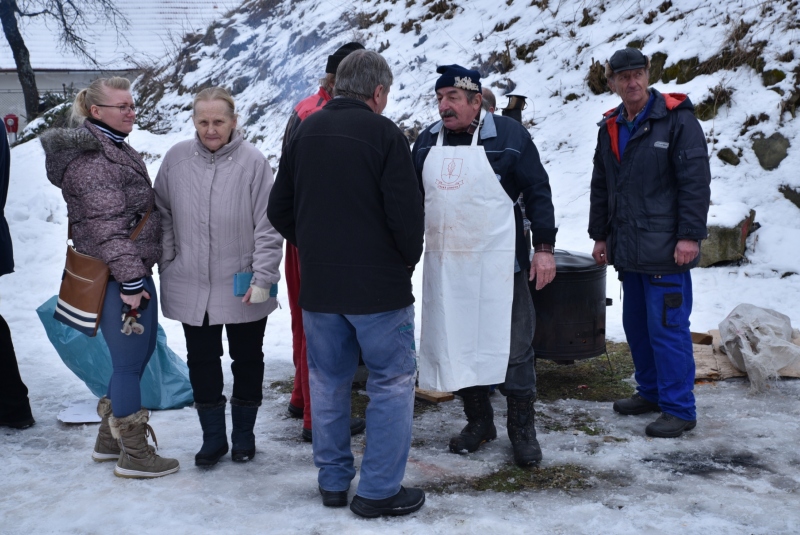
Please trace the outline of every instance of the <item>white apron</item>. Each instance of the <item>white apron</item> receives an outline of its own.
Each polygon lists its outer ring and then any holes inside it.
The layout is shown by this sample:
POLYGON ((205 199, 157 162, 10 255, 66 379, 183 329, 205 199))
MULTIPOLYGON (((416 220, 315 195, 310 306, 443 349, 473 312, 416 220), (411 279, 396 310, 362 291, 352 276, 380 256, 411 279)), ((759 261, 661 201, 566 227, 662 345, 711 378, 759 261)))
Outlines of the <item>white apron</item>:
MULTIPOLYGON (((453 391, 470 386, 504 383, 509 358, 516 229, 512 201, 502 187, 487 158, 483 147, 477 144, 480 127, 475 132, 470 146, 443 146, 444 126, 425 160, 422 177, 425 193, 425 245, 419 362, 419 388, 440 391, 453 391)), ((485 114, 482 110, 480 120, 481 127, 485 114)))

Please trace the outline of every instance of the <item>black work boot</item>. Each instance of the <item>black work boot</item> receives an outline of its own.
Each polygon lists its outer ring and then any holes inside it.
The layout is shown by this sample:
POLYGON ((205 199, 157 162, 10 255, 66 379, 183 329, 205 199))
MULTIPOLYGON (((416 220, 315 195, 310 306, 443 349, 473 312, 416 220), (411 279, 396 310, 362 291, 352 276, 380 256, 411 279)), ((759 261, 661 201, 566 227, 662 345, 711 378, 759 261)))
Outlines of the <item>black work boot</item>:
POLYGON ((425 501, 425 494, 423 490, 419 488, 406 488, 401 486, 400 490, 396 495, 380 500, 367 499, 357 495, 353 499, 350 505, 350 510, 361 517, 370 518, 376 518, 383 515, 388 516, 399 516, 412 513, 420 509, 425 501))
POLYGON ((615 401, 613 405, 613 410, 618 413, 624 415, 634 415, 643 414, 651 412, 661 412, 658 404, 649 401, 642 397, 638 393, 628 398, 615 401))
POLYGON ((225 416, 225 407, 227 400, 223 395, 219 403, 205 404, 194 403, 196 408, 203 432, 203 444, 200 450, 195 457, 195 464, 198 466, 214 466, 229 450, 227 438, 225 416))
POLYGON ((250 402, 231 398, 232 431, 231 440, 232 444, 231 449, 231 453, 233 461, 240 462, 246 462, 253 459, 256 453, 255 442, 255 437, 253 431, 258 409, 260 402, 250 402))
POLYGON ((534 465, 542 460, 542 452, 536 437, 536 433, 534 425, 535 411, 533 407, 534 397, 525 397, 507 396, 508 411, 507 422, 508 435, 512 443, 515 463, 519 466, 524 467, 534 465))
POLYGON ((647 436, 663 438, 678 438, 684 431, 688 431, 696 427, 696 420, 684 420, 668 413, 662 413, 660 417, 646 427, 645 431, 647 436))
POLYGON ((468 423, 462 430, 459 435, 451 438, 449 445, 450 451, 454 453, 474 452, 484 443, 495 439, 497 434, 493 419, 493 409, 486 389, 472 387, 460 390, 460 394, 463 400, 464 408, 468 423))

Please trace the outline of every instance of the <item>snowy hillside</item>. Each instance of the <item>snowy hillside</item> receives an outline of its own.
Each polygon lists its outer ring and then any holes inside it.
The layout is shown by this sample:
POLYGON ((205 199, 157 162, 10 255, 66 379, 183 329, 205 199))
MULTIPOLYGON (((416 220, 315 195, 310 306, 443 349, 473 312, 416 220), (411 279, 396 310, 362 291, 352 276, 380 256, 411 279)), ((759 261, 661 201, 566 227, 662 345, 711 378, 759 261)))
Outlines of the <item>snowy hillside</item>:
MULTIPOLYGON (((499 108, 505 106, 504 92, 529 96, 523 119, 534 138, 551 179, 558 227, 557 247, 588 252, 592 245, 586 233, 591 162, 600 114, 619 104, 619 98, 603 90, 602 81, 589 73, 618 49, 629 44, 652 56, 654 86, 663 91, 686 92, 695 104, 706 106, 703 124, 709 143, 713 181, 710 225, 732 220, 754 209, 761 228, 750 240, 749 265, 744 268, 718 268, 696 271, 697 290, 711 295, 696 300, 693 322, 698 330, 712 329, 740 299, 780 309, 800 324, 797 295, 798 277, 779 278, 800 270, 797 252, 789 244, 800 243, 800 211, 778 191, 781 186, 800 189, 800 122, 790 112, 800 101, 800 20, 796 2, 681 0, 660 2, 580 0, 545 1, 445 0, 397 0, 353 2, 249 0, 227 22, 210 26, 205 35, 189 35, 180 56, 137 85, 146 109, 138 121, 152 131, 190 136, 189 108, 194 92, 209 84, 226 85, 235 94, 247 137, 256 143, 277 168, 283 129, 294 102, 315 91, 328 54, 347 41, 357 40, 383 53, 392 67, 395 79, 386 113, 413 138, 415 131, 438 120, 433 89, 436 65, 453 63, 478 68, 485 74, 484 84, 497 92, 499 108), (753 139, 777 133, 792 141, 788 156, 776 170, 764 171, 752 149, 753 139), (739 155, 740 165, 724 164, 716 155, 724 149, 739 155), (736 296, 719 294, 717 278, 736 288, 736 296)), ((608 330, 613 339, 623 336, 616 321, 608 330)), ((619 295, 614 281, 609 281, 609 296, 619 295)), ((157 159, 171 144, 165 143, 152 155, 157 159)))
MULTIPOLYGON (((358 519, 348 510, 331 510, 320 506, 310 445, 300 441, 300 423, 283 416, 290 396, 269 385, 292 377, 290 318, 284 280, 278 289, 285 305, 270 316, 265 337, 265 397, 256 427, 258 454, 252 463, 237 466, 227 458, 211 471, 200 471, 192 463, 202 436, 194 409, 155 412, 153 418, 162 454, 180 459, 179 474, 148 482, 114 479, 110 467, 89 460, 97 426, 66 426, 55 419, 63 401, 92 397, 87 388, 63 365, 45 335, 34 309, 56 293, 63 266, 67 212, 60 192, 46 180, 42 146, 35 140, 14 148, 6 214, 15 246, 16 273, 0 278, 0 311, 9 324, 37 424, 27 431, 0 430, 0 533, 377 533, 633 534, 638 533, 800 533, 797 493, 800 489, 798 381, 776 382, 765 396, 748 397, 746 380, 697 385, 698 428, 677 440, 650 440, 643 435, 650 416, 618 417, 608 404, 571 399, 537 403, 537 426, 547 472, 582 470, 586 487, 554 486, 549 490, 506 494, 472 489, 463 482, 508 468, 511 444, 505 435, 504 399, 493 396, 499 438, 472 455, 456 456, 447 452, 447 439, 464 425, 460 402, 445 403, 416 417, 406 484, 428 488, 426 507, 411 517, 373 522, 358 519)), ((246 133, 277 167, 282 133, 294 102, 316 90, 327 56, 342 44, 356 39, 386 56, 396 76, 386 113, 410 134, 438 119, 433 90, 436 65, 455 63, 482 69, 503 108, 505 91, 530 97, 522 118, 534 138, 552 182, 560 248, 588 252, 592 245, 586 233, 592 156, 601 113, 617 105, 620 99, 600 89, 589 68, 629 42, 653 57, 656 89, 688 93, 694 103, 707 103, 703 124, 711 152, 713 221, 732 222, 754 208, 760 227, 748 240, 747 260, 743 264, 694 270, 693 331, 711 330, 741 301, 769 307, 788 315, 800 328, 800 209, 781 192, 800 192, 800 120, 792 115, 800 97, 800 16, 797 1, 627 0, 377 0, 371 3, 336 0, 249 0, 231 18, 184 39, 185 49, 137 83, 138 103, 145 107, 129 143, 144 154, 153 178, 168 147, 194 134, 188 108, 197 89, 214 83, 230 87, 235 94, 246 133), (778 133, 789 140, 788 156, 773 171, 763 169, 753 149, 754 140, 778 133), (726 148, 740 159, 738 165, 727 164, 716 156, 726 148)), ((619 287, 609 271, 608 339, 623 341, 619 287)), ((185 359, 185 341, 180 324, 161 318, 172 349, 185 359)), ((224 356, 226 395, 231 395, 230 358, 224 356)), ((353 441, 358 465, 364 442, 360 436, 353 441)), ((421 269, 416 272, 415 288, 421 288, 421 269)))

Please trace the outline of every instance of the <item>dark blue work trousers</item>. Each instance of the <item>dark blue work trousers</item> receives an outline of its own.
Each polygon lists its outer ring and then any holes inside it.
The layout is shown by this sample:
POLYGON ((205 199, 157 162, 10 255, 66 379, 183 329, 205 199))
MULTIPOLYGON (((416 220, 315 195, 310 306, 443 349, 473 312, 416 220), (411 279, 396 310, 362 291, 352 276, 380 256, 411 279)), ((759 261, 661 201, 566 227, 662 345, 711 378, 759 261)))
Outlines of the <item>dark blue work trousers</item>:
POLYGON ((622 285, 624 294, 623 303, 623 325, 633 358, 638 392, 641 397, 658 404, 662 411, 685 420, 696 420, 696 410, 693 392, 695 369, 689 319, 692 307, 692 287, 690 271, 678 274, 652 275, 624 271, 622 285))

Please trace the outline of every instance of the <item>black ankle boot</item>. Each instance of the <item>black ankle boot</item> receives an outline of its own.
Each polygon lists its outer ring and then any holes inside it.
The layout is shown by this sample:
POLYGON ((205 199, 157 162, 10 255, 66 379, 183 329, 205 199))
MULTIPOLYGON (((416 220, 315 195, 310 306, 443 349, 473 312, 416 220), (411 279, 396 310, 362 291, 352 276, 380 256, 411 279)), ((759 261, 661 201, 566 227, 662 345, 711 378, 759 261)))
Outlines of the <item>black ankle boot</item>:
POLYGON ((195 404, 203 432, 203 444, 200 450, 195 457, 195 464, 198 466, 211 466, 216 464, 229 450, 226 431, 225 412, 226 398, 223 396, 219 402, 215 404, 195 404))
POLYGON ((255 437, 253 431, 258 409, 260 402, 250 402, 231 398, 232 430, 231 440, 232 444, 231 449, 232 459, 237 462, 246 462, 254 458, 256 452, 255 443, 255 437))
POLYGON ((509 438, 512 443, 515 463, 519 466, 524 467, 536 464, 542 460, 542 453, 536 437, 536 432, 534 426, 535 411, 533 407, 534 397, 523 397, 507 396, 508 409, 507 424, 509 438))
POLYGON ((482 443, 490 441, 496 438, 497 434, 493 421, 493 410, 487 389, 473 387, 464 389, 459 392, 463 399, 464 409, 468 422, 459 435, 451 438, 449 445, 450 451, 454 453, 475 452, 482 443))

